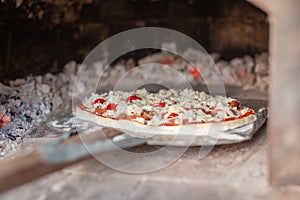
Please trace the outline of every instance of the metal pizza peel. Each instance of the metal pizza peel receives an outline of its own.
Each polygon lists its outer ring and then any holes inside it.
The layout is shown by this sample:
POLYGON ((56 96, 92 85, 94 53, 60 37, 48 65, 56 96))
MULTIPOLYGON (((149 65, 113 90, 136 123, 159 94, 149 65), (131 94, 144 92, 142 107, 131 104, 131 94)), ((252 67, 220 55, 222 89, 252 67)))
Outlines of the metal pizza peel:
MULTIPOLYGON (((72 108, 72 102, 68 102, 60 106, 50 115, 45 123, 38 128, 47 133, 47 137, 57 137, 55 140, 42 146, 42 147, 27 155, 21 155, 9 160, 4 160, 0 162, 1 171, 0 172, 0 192, 35 179, 47 174, 61 169, 88 158, 93 154, 121 149, 125 148, 138 146, 143 144, 154 145, 194 146, 205 145, 231 144, 251 139, 253 135, 264 123, 267 117, 266 101, 247 99, 249 100, 241 100, 245 105, 254 109, 257 113, 257 119, 255 122, 224 133, 223 137, 220 139, 218 134, 214 137, 207 136, 203 137, 195 137, 192 135, 168 135, 158 134, 149 138, 139 137, 133 137, 130 135, 114 129, 102 127, 89 122, 80 120, 74 118, 72 108)), ((33 131, 31 137, 39 137, 44 136, 41 132, 33 131)))

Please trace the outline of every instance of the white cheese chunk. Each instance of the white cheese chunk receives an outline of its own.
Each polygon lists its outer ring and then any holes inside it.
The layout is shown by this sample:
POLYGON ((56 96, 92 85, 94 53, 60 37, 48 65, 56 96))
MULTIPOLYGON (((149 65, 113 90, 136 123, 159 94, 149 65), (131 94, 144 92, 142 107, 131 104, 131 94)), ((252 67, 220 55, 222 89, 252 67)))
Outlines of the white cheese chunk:
POLYGON ((129 116, 135 115, 139 117, 132 119, 140 123, 157 126, 168 122, 173 119, 175 124, 198 122, 214 122, 223 121, 229 118, 234 118, 245 114, 250 109, 244 108, 238 111, 237 107, 231 107, 230 103, 236 99, 219 96, 214 97, 204 92, 195 91, 190 89, 176 90, 172 89, 168 90, 163 89, 158 91, 158 93, 150 93, 144 88, 132 92, 112 91, 98 95, 93 93, 90 97, 85 99, 82 103, 87 109, 89 111, 93 113, 97 107, 105 110, 109 104, 116 104, 116 110, 107 110, 102 114, 103 116, 117 119, 120 115, 125 114, 129 116), (128 98, 134 95, 142 99, 127 101, 128 98), (151 116, 150 118, 141 116, 142 111, 148 111, 147 115, 151 116), (95 100, 100 98, 104 99, 104 103, 95 103, 94 105, 95 100), (171 119, 168 116, 173 113, 179 115, 171 119))

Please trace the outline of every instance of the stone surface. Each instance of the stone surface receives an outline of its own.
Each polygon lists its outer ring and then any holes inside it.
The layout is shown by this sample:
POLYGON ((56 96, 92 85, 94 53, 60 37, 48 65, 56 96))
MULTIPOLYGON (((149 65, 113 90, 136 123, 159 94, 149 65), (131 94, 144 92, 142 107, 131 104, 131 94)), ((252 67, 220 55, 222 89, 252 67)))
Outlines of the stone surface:
POLYGON ((287 186, 294 184, 300 186, 300 176, 299 163, 300 147, 299 143, 300 139, 300 112, 300 92, 299 88, 300 82, 300 70, 299 66, 300 58, 300 44, 294 41, 299 41, 300 37, 300 23, 299 19, 300 15, 300 1, 294 0, 290 0, 286 2, 279 2, 275 4, 272 1, 267 4, 272 10, 272 35, 271 46, 273 46, 271 60, 272 67, 271 86, 271 105, 272 111, 270 125, 268 130, 270 147, 270 175, 272 184, 276 185, 287 186))
MULTIPOLYGON (((300 189, 297 187, 289 187, 281 189, 272 188, 268 184, 267 152, 266 137, 266 127, 263 127, 252 140, 238 144, 216 146, 211 153, 203 159, 198 159, 200 147, 193 147, 188 149, 182 156, 169 166, 160 170, 151 173, 135 174, 122 173, 108 167, 93 159, 88 160, 49 175, 9 191, 0 195, 0 198, 5 200, 16 199, 98 199, 211 199, 231 199, 235 200, 244 199, 275 200, 283 198, 289 200, 300 198, 300 189)), ((33 138, 24 141, 22 151, 29 151, 50 140, 46 138, 33 138)), ((155 160, 145 161, 150 163, 159 161, 159 156, 155 160)), ((147 147, 136 147, 142 149, 147 147)))

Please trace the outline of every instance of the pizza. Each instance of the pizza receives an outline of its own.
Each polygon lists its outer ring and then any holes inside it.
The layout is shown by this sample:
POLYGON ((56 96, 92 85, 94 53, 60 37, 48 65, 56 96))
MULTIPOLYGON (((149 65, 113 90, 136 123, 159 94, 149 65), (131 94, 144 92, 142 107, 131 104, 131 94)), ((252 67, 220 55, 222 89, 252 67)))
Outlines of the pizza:
POLYGON ((255 122, 256 118, 256 114, 254 110, 250 108, 241 105, 240 101, 231 97, 215 96, 209 95, 202 91, 198 91, 190 89, 175 90, 173 89, 162 89, 155 93, 147 91, 143 88, 133 91, 110 91, 100 94, 91 93, 91 96, 83 100, 78 106, 76 110, 76 117, 85 120, 91 121, 102 126, 123 129, 145 135, 158 132, 165 134, 173 134, 178 132, 181 128, 187 132, 197 129, 198 131, 202 132, 212 127, 220 126, 222 131, 231 130, 255 122))

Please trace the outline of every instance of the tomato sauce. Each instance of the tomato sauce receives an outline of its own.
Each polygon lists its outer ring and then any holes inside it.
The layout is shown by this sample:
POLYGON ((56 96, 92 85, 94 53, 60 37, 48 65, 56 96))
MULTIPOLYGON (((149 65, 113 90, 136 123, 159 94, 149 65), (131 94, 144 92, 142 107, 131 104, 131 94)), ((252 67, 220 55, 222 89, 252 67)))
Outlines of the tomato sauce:
MULTIPOLYGON (((246 112, 246 113, 237 117, 235 117, 227 118, 220 122, 225 122, 244 118, 253 114, 255 114, 254 110, 250 109, 246 112)), ((100 116, 106 118, 110 118, 102 115, 103 114, 106 110, 106 109, 102 109, 101 108, 101 112, 97 112, 97 108, 95 112, 91 112, 87 110, 87 106, 86 108, 83 104, 79 104, 79 106, 78 107, 83 110, 87 111, 98 116, 100 116), (105 110, 104 112, 102 110, 105 110)), ((159 125, 160 126, 178 126, 182 124, 175 124, 175 120, 173 119, 172 119, 167 122, 159 125)), ((118 120, 124 119, 127 120, 134 119, 140 116, 134 115, 129 115, 124 118, 111 118, 109 119, 118 120)), ((198 124, 211 123, 216 121, 202 122, 188 122, 187 119, 184 119, 183 124, 198 124)), ((171 113, 172 117, 175 117, 175 114, 177 113, 171 113)), ((0 128, 1 126, 2 125, 0 121, 0 128)), ((138 121, 137 123, 139 123, 138 121)), ((178 117, 178 114, 177 115, 178 117)))

